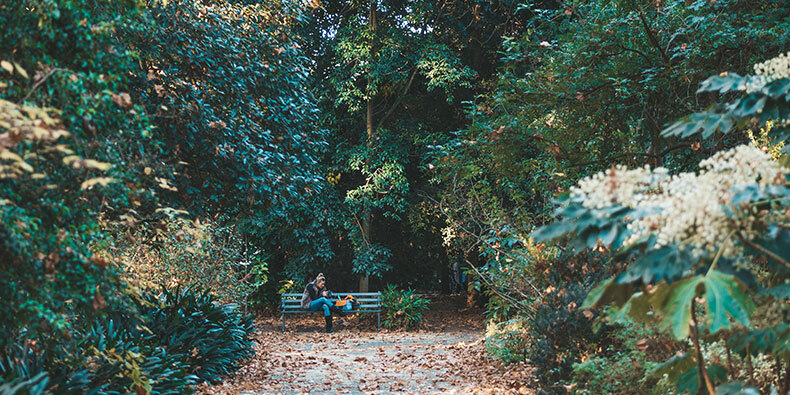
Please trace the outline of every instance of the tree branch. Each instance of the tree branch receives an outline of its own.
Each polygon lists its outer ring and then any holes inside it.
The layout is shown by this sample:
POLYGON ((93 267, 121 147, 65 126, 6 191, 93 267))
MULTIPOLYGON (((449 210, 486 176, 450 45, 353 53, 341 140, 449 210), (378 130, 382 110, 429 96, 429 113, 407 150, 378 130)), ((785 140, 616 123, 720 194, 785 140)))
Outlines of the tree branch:
POLYGON ((666 53, 660 44, 650 28, 644 15, 644 12, 640 6, 638 14, 639 18, 642 23, 643 27, 648 38, 651 43, 659 52, 666 65, 669 66, 670 60, 666 53))
POLYGON ((417 67, 415 66, 407 83, 402 93, 398 98, 393 104, 384 116, 380 119, 376 128, 380 129, 386 119, 393 113, 396 108, 401 102, 406 95, 412 84, 416 75, 417 71, 417 67))
POLYGON ((780 256, 773 252, 759 245, 748 239, 743 237, 740 233, 736 233, 736 235, 741 242, 747 245, 752 248, 761 252, 771 258, 782 264, 788 268, 790 268, 790 262, 789 262, 780 256))
POLYGON ((25 102, 46 80, 57 72, 64 71, 66 71, 66 69, 59 68, 55 68, 51 70, 46 74, 46 75, 37 81, 26 95, 22 100, 21 102, 25 102))

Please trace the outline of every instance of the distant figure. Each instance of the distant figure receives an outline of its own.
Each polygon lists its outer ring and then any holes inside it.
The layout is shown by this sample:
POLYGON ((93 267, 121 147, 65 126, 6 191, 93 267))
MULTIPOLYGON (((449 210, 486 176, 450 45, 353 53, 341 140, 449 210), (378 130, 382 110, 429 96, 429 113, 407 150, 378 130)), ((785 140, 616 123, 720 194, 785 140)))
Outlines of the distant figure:
POLYGON ((458 260, 453 262, 451 270, 451 293, 461 293, 464 289, 465 274, 458 260))
POLYGON ((325 289, 326 281, 325 276, 321 273, 319 273, 315 280, 307 285, 303 293, 301 301, 301 307, 306 310, 315 311, 323 310, 325 319, 325 329, 327 333, 331 333, 333 329, 333 323, 330 309, 333 305, 333 301, 329 299, 329 292, 325 289))

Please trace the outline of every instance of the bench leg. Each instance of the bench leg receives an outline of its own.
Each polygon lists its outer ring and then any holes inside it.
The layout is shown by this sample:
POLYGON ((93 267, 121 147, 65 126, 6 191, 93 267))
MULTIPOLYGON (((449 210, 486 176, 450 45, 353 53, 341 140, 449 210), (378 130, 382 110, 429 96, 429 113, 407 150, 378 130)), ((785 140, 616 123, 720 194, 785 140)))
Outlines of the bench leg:
POLYGON ((283 311, 282 313, 282 331, 284 334, 285 330, 285 315, 283 311))
POLYGON ((380 331, 381 324, 380 321, 380 312, 378 312, 377 315, 377 331, 380 331))

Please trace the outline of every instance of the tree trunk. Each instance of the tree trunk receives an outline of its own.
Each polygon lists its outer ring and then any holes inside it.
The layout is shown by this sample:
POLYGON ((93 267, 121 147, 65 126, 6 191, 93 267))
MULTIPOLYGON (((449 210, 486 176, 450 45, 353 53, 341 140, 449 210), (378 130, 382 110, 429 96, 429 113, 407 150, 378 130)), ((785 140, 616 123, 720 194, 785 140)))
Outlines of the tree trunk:
MULTIPOLYGON (((369 149, 372 149, 375 136, 375 132, 373 114, 373 99, 371 90, 372 80, 368 74, 366 92, 367 92, 366 115, 366 141, 369 149)), ((361 235, 368 248, 370 248, 371 238, 371 231, 372 213, 368 203, 363 210, 361 235)), ((374 33, 377 27, 376 18, 376 0, 371 0, 369 12, 369 25, 374 33)), ((360 277, 360 292, 368 292, 369 288, 369 273, 360 277)), ((375 45, 371 42, 371 58, 375 50, 375 45)), ((368 170, 370 167, 370 156, 368 156, 367 163, 368 170)))
POLYGON ((360 275, 359 286, 359 292, 368 292, 369 290, 369 275, 362 275, 361 277, 360 275))

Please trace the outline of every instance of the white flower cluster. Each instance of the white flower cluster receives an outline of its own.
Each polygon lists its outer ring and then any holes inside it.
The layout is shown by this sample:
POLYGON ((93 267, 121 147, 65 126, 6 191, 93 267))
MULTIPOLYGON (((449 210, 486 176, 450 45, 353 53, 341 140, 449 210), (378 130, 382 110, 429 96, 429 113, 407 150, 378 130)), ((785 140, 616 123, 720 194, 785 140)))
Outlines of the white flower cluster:
POLYGON ((588 208, 599 209, 615 204, 629 206, 637 206, 642 199, 649 196, 649 192, 668 177, 668 171, 664 168, 658 168, 652 171, 649 165, 642 168, 628 169, 622 165, 616 165, 610 169, 586 178, 579 182, 578 186, 570 188, 572 195, 584 197, 583 205, 588 208))
POLYGON ((788 53, 779 55, 779 56, 762 63, 755 64, 754 67, 755 74, 766 76, 774 80, 784 78, 790 78, 790 52, 788 53))
POLYGON ((750 78, 746 85, 746 91, 750 93, 762 89, 764 86, 773 81, 784 78, 790 78, 790 53, 782 54, 775 58, 754 65, 754 71, 756 76, 750 78))
POLYGON ((631 219, 628 228, 632 232, 627 244, 653 234, 658 238, 657 247, 670 244, 684 244, 692 247, 697 255, 707 251, 714 254, 721 247, 722 253, 729 256, 736 253, 730 236, 733 228, 750 237, 757 219, 753 212, 736 210, 739 216, 731 221, 724 209, 731 203, 733 186, 758 182, 762 185, 783 183, 785 175, 790 174, 790 170, 781 166, 766 153, 751 145, 742 145, 733 149, 720 152, 700 162, 700 174, 685 173, 669 176, 666 168, 652 170, 648 167, 629 170, 620 166, 584 179, 571 192, 573 197, 581 198, 585 207, 599 209, 613 205, 620 205, 645 210, 646 215, 631 219))

